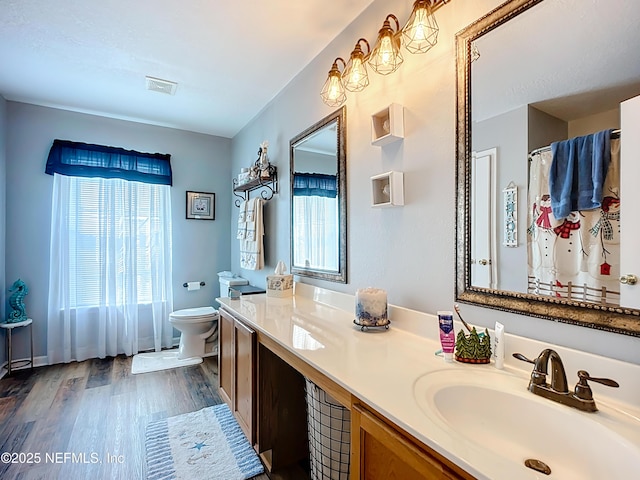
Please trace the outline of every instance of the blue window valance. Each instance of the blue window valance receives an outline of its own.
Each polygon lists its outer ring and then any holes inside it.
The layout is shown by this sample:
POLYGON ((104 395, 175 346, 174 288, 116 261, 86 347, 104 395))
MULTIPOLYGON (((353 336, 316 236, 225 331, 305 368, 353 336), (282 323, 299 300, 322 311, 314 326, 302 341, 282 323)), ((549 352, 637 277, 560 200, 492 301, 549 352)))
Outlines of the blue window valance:
POLYGON ((318 196, 328 198, 337 198, 337 182, 336 175, 321 174, 315 173, 294 173, 293 188, 293 195, 300 196, 318 196))
POLYGON ((68 176, 85 177, 117 178, 132 181, 155 184, 172 185, 172 174, 169 154, 151 153, 146 153, 114 147, 89 144, 56 139, 51 147, 47 161, 45 172, 51 175, 55 173, 68 176))

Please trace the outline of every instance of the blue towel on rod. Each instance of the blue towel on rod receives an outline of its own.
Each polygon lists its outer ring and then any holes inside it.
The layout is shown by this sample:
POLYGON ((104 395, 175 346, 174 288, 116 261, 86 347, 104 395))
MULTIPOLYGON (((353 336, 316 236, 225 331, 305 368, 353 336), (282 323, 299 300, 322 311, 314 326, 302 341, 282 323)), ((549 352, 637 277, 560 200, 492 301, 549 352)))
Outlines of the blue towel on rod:
POLYGON ((592 134, 550 144, 553 158, 549 176, 549 184, 552 210, 555 218, 561 220, 565 218, 573 211, 592 210, 600 207, 603 199, 603 187, 610 161, 611 153, 610 141, 612 129, 608 129, 592 134))

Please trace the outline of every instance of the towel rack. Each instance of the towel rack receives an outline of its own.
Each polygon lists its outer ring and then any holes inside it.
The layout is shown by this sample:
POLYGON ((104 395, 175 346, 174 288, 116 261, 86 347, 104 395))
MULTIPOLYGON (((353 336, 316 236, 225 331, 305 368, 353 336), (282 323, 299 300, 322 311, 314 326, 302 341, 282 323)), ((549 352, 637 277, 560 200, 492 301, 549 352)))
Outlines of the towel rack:
POLYGON ((234 201, 236 207, 240 207, 241 202, 248 200, 252 191, 260 189, 260 195, 265 202, 273 198, 274 194, 278 193, 278 184, 277 167, 270 165, 267 170, 268 174, 268 177, 262 178, 258 177, 246 183, 239 185, 236 178, 233 179, 233 192, 236 197, 239 197, 234 201))
MULTIPOLYGON (((548 151, 551 149, 551 145, 550 145, 543 147, 533 150, 529 155, 533 155, 548 151)), ((611 138, 620 138, 621 133, 621 129, 616 129, 611 131, 611 138)))

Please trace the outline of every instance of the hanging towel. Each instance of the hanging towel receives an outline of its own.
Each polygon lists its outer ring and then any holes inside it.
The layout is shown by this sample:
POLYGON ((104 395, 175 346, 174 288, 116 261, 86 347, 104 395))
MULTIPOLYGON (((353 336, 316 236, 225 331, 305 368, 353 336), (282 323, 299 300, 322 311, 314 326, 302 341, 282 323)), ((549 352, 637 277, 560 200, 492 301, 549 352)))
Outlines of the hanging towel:
POLYGON ((597 209, 601 206, 603 197, 603 187, 611 157, 610 139, 612 130, 608 129, 594 134, 578 137, 564 141, 551 143, 551 147, 553 158, 549 179, 549 184, 552 210, 556 219, 561 220, 566 218, 572 211, 589 210, 597 209))
POLYGON ((256 241, 257 219, 258 214, 257 209, 261 208, 261 199, 259 197, 248 200, 246 203, 245 222, 245 234, 244 239, 251 241, 256 241))
POLYGON ((246 223, 247 201, 243 201, 240 205, 239 210, 237 230, 237 234, 236 238, 239 240, 244 240, 246 237, 247 224, 246 223))
POLYGON ((264 266, 263 235, 264 235, 263 218, 263 203, 261 198, 256 197, 247 201, 246 210, 246 233, 244 239, 240 239, 240 265, 242 269, 253 270, 261 270, 264 266))

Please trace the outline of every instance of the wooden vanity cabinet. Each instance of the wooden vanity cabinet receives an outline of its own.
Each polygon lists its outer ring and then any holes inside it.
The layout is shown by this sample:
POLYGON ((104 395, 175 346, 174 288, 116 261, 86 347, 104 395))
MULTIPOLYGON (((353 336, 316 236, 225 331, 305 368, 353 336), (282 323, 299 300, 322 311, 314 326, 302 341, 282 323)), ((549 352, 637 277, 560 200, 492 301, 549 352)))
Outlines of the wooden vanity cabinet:
POLYGON ((230 408, 252 446, 256 443, 256 430, 255 426, 256 408, 255 400, 256 384, 256 332, 242 322, 234 318, 224 311, 219 310, 219 389, 222 398, 230 408))
MULTIPOLYGON (((352 395, 343 388, 267 336, 255 331, 225 310, 220 308, 219 333, 219 391, 269 472, 282 471, 288 467, 308 461, 308 440, 304 376, 310 379, 351 411, 351 453, 350 478, 357 480, 473 480, 472 476, 415 438, 352 395)), ((290 478, 306 478, 305 474, 290 478)))
POLYGON ((229 406, 252 446, 261 457, 268 471, 278 471, 309 459, 306 411, 305 383, 303 375, 269 348, 277 349, 281 356, 284 351, 268 339, 263 339, 269 346, 262 344, 260 335, 245 323, 224 310, 219 309, 219 391, 222 398, 229 406))
POLYGON ((360 403, 354 402, 351 409, 351 478, 363 480, 394 480, 423 479, 472 480, 473 477, 428 447, 410 438, 397 427, 360 403))

